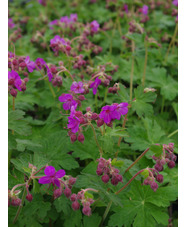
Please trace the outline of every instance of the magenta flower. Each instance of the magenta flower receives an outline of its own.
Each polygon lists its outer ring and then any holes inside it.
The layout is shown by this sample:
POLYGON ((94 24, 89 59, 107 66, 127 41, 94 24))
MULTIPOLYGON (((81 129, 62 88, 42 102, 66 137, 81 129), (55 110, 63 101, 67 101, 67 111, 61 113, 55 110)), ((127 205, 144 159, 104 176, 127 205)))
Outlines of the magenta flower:
POLYGON ((12 29, 13 28, 15 27, 15 23, 14 25, 12 18, 9 18, 8 21, 8 28, 12 29))
POLYGON ((49 166, 45 168, 44 172, 46 176, 41 177, 38 182, 41 184, 52 184, 58 186, 56 187, 60 187, 60 183, 59 178, 63 178, 61 177, 65 176, 65 170, 61 169, 60 170, 56 172, 54 167, 53 166, 49 166))
POLYGON ((77 117, 73 116, 69 116, 68 119, 68 125, 67 125, 69 129, 72 129, 70 130, 74 133, 78 132, 80 123, 80 121, 77 117))
POLYGON ((53 77, 53 76, 47 64, 45 64, 47 71, 47 73, 49 81, 51 81, 53 77))
POLYGON ((145 15, 149 14, 148 13, 148 6, 146 5, 145 4, 142 8, 142 13, 145 15))
POLYGON ((70 21, 72 22, 76 22, 77 20, 77 14, 71 14, 70 17, 70 21))
POLYGON ((118 112, 116 110, 117 106, 116 105, 112 105, 112 106, 107 105, 103 107, 102 106, 102 110, 100 114, 99 115, 100 118, 104 120, 103 121, 107 124, 111 122, 111 120, 116 119, 117 115, 118 117, 118 112))
POLYGON ((37 70, 39 69, 40 70, 43 68, 43 66, 45 66, 46 65, 46 62, 42 58, 37 58, 35 62, 36 67, 38 67, 36 68, 37 70), (39 68, 37 69, 37 68, 39 68))
POLYGON ((20 92, 21 90, 21 88, 20 87, 22 83, 21 78, 17 72, 13 70, 11 71, 9 71, 8 74, 8 84, 13 86, 19 90, 20 92))
POLYGON ((97 77, 94 82, 92 82, 90 86, 88 87, 93 88, 93 94, 95 95, 97 93, 97 89, 98 87, 101 83, 101 79, 100 79, 97 77))
POLYGON ((52 29, 54 28, 51 26, 55 25, 58 25, 58 20, 56 19, 52 21, 49 23, 49 28, 52 29))
POLYGON ((178 0, 173 0, 172 4, 176 6, 177 8, 178 6, 178 0))
POLYGON ((33 72, 33 71, 35 68, 35 63, 32 61, 30 61, 30 57, 28 55, 25 60, 26 65, 29 72, 33 72))
POLYGON ((91 30, 94 34, 95 33, 98 31, 99 27, 99 23, 95 20, 90 23, 91 30))
POLYGON ((73 96, 69 94, 63 94, 59 97, 59 101, 61 102, 65 102, 63 104, 63 109, 66 110, 70 110, 73 105, 75 109, 77 107, 77 103, 74 99, 73 101, 73 96))
POLYGON ((127 14, 128 12, 128 5, 126 4, 124 4, 123 9, 127 14))
POLYGON ((70 18, 69 20, 68 16, 64 16, 60 18, 60 22, 64 23, 68 23, 66 24, 70 23, 70 18))
POLYGON ((120 120, 122 114, 123 115, 124 115, 128 113, 128 107, 127 109, 128 103, 123 103, 125 102, 118 104, 117 103, 113 103, 113 106, 116 106, 116 110, 114 112, 114 119, 120 120))
POLYGON ((52 39, 50 40, 50 44, 55 44, 56 45, 61 44, 66 46, 67 44, 65 40, 58 35, 57 35, 52 39))
POLYGON ((73 92, 78 94, 79 93, 84 93, 85 89, 84 91, 83 84, 83 82, 79 81, 81 82, 73 82, 71 86, 71 91, 73 91, 73 92))

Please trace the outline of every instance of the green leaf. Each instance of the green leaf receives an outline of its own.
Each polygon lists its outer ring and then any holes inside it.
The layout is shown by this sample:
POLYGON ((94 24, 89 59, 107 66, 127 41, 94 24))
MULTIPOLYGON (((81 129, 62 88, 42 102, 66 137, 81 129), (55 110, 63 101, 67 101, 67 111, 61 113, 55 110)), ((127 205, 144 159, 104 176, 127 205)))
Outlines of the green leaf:
POLYGON ((132 103, 132 109, 136 112, 139 117, 145 116, 149 116, 153 114, 153 109, 151 104, 148 103, 154 102, 157 96, 154 92, 150 92, 144 93, 144 88, 142 86, 138 86, 138 88, 134 89, 134 93, 135 99, 132 103))
POLYGON ((33 151, 38 150, 42 147, 40 144, 37 144, 29 140, 26 140, 16 139, 17 145, 17 149, 18 151, 22 151, 22 152, 26 149, 33 151))
POLYGON ((109 226, 115 226, 122 227, 123 225, 127 226, 142 227, 151 227, 155 226, 159 224, 167 225, 169 217, 166 211, 166 207, 168 207, 170 203, 169 201, 175 201, 177 193, 173 188, 168 186, 160 188, 155 192, 149 186, 143 185, 138 181, 134 180, 131 184, 132 184, 131 189, 128 193, 124 192, 122 194, 123 208, 116 207, 112 210, 114 210, 115 214, 111 215, 109 222, 109 226), (169 193, 172 189, 172 197, 169 193), (168 193, 165 197, 163 193, 168 193), (161 194, 161 198, 159 197, 161 194))
POLYGON ((8 117, 8 129, 11 130, 12 130, 16 132, 21 135, 30 135, 31 133, 31 128, 28 123, 28 122, 24 120, 24 117, 23 117, 25 113, 23 111, 19 110, 14 110, 16 111, 11 110, 10 112, 9 110, 8 117))
POLYGON ((23 212, 25 216, 35 216, 41 219, 44 219, 46 217, 47 213, 51 208, 51 203, 49 202, 44 202, 43 198, 42 196, 38 194, 34 194, 32 202, 28 202, 25 207, 23 212))
POLYGON ((163 151, 163 146, 161 145, 152 145, 151 144, 150 149, 155 155, 157 157, 161 155, 163 151))
POLYGON ((112 165, 118 167, 122 167, 124 163, 124 161, 120 160, 116 160, 118 159, 114 158, 111 163, 112 165))
POLYGON ((93 213, 90 217, 84 216, 83 219, 84 226, 93 227, 99 226, 100 222, 101 222, 101 218, 97 213, 93 213))

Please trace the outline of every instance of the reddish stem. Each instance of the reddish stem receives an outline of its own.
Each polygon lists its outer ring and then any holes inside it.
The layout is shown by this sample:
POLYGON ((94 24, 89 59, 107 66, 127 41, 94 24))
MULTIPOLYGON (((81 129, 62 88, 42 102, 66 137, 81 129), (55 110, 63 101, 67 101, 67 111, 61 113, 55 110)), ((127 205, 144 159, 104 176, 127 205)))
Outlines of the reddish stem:
POLYGON ((134 161, 125 171, 125 172, 129 171, 129 169, 133 167, 144 155, 148 152, 150 148, 148 148, 134 161))
POLYGON ((118 194, 128 186, 140 173, 144 171, 144 169, 141 170, 137 172, 139 173, 137 173, 126 183, 128 184, 126 184, 119 190, 115 193, 117 195, 118 194))

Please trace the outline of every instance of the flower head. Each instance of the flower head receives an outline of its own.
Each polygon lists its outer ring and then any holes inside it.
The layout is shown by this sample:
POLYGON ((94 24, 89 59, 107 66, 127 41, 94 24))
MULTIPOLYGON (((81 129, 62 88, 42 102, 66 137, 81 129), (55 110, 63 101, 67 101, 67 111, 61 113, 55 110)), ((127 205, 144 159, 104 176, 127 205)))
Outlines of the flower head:
POLYGON ((46 63, 42 58, 37 58, 35 62, 36 68, 37 70, 37 67, 40 71, 43 67, 44 65, 45 67, 46 63))
POLYGON ((78 132, 79 128, 80 121, 77 117, 73 116, 69 116, 71 117, 68 117, 68 128, 71 129, 72 132, 74 133, 78 132))
POLYGON ((32 61, 30 61, 30 57, 28 55, 25 60, 26 65, 29 72, 33 72, 33 71, 35 68, 35 63, 32 61))
POLYGON ((50 44, 55 44, 56 45, 61 44, 65 46, 67 45, 66 41, 58 35, 57 35, 52 39, 50 40, 50 44))
POLYGON ((172 3, 174 5, 177 7, 178 7, 178 0, 173 0, 172 3))
POLYGON ((146 5, 145 4, 142 8, 142 13, 145 15, 149 14, 148 13, 148 6, 146 5))
POLYGON ((61 177, 65 176, 65 170, 61 169, 60 170, 56 172, 54 167, 53 166, 49 166, 45 168, 44 172, 46 176, 41 177, 38 182, 41 184, 52 184, 58 186, 56 187, 60 187, 60 183, 59 178, 63 178, 61 177))
POLYGON ((83 87, 83 82, 79 81, 81 82, 73 82, 71 86, 71 91, 73 91, 73 92, 78 94, 79 93, 84 93, 85 89, 83 87))
POLYGON ((47 73, 49 81, 51 81, 53 77, 53 76, 50 69, 49 68, 47 64, 45 64, 47 71, 47 73))
POLYGON ((72 95, 68 94, 63 94, 59 97, 59 101, 61 102, 65 102, 63 104, 63 109, 66 110, 70 110, 73 105, 76 109, 77 105, 77 102, 74 100, 72 95))
POLYGON ((99 23, 95 20, 90 23, 91 31, 91 32, 96 33, 98 31, 99 27, 99 23))
POLYGON ((15 23, 14 25, 12 18, 9 18, 8 21, 8 28, 12 29, 13 28, 15 27, 15 23))
POLYGON ((20 91, 21 91, 21 87, 20 87, 22 83, 21 79, 19 75, 16 71, 12 70, 13 71, 9 71, 8 74, 8 81, 9 85, 11 85, 18 89, 20 91))
POLYGON ((101 83, 101 79, 100 79, 97 77, 94 82, 92 82, 90 86, 88 87, 93 88, 93 94, 95 95, 97 93, 97 89, 98 87, 101 83))
POLYGON ((112 104, 116 106, 115 112, 114 113, 115 119, 120 120, 122 114, 123 115, 124 115, 128 113, 128 107, 127 109, 128 103, 123 103, 125 102, 118 104, 116 103, 112 104))
POLYGON ((118 117, 118 114, 116 110, 117 106, 116 105, 112 105, 112 106, 107 105, 103 107, 102 106, 102 110, 100 114, 99 115, 100 118, 103 119, 106 124, 110 123, 111 121, 112 120, 116 118, 117 115, 118 117))

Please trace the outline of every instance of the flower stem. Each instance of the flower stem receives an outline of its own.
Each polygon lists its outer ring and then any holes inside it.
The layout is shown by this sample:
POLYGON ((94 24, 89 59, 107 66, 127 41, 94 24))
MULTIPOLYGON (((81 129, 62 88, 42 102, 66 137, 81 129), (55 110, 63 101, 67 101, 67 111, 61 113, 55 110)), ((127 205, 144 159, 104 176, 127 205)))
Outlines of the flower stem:
POLYGON ((110 201, 107 206, 103 216, 99 227, 102 227, 103 225, 103 223, 107 216, 112 204, 112 201, 110 201))
MULTIPOLYGON (((15 110, 15 97, 13 97, 13 107, 12 108, 14 112, 15 110)), ((12 135, 14 135, 14 130, 12 130, 12 135)))
POLYGON ((18 218, 20 213, 23 206, 24 201, 26 196, 26 186, 25 189, 24 189, 21 201, 21 203, 14 218, 13 223, 14 224, 15 224, 18 218))
MULTIPOLYGON (((124 118, 123 125, 122 123, 122 128, 125 128, 126 123, 127 119, 127 117, 128 113, 127 113, 124 118)), ((119 147, 121 143, 122 137, 119 137, 118 143, 118 147, 119 147)), ((115 154, 115 158, 117 158, 119 151, 118 149, 117 152, 115 154)))
POLYGON ((27 184, 25 183, 21 184, 19 184, 14 186, 11 191, 11 195, 13 193, 15 189, 19 187, 24 186, 27 184))
POLYGON ((117 195, 129 185, 140 173, 144 171, 144 169, 143 169, 139 171, 125 184, 120 190, 118 190, 115 194, 117 195))
POLYGON ((56 98, 55 92, 54 91, 49 81, 48 80, 47 78, 47 82, 49 86, 49 88, 51 92, 54 99, 56 98))
POLYGON ((103 153, 102 149, 99 144, 97 139, 95 130, 93 125, 91 123, 88 125, 90 125, 93 131, 95 141, 99 149, 100 155, 102 158, 103 153))
POLYGON ((170 134, 169 133, 168 138, 172 137, 174 135, 178 132, 178 129, 176 130, 170 134))
POLYGON ((105 93, 105 94, 103 102, 103 107, 105 105, 107 97, 108 92, 108 88, 106 88, 105 93))
POLYGON ((125 174, 128 170, 129 172, 129 169, 131 169, 143 156, 148 152, 150 148, 147 148, 134 162, 125 170, 125 174))
POLYGON ((132 96, 133 86, 133 81, 134 67, 134 56, 135 44, 133 40, 132 41, 132 63, 131 68, 130 83, 130 100, 132 100, 132 96))
POLYGON ((178 30, 178 23, 176 23, 176 25, 174 33, 172 37, 172 39, 170 43, 166 54, 164 63, 166 63, 170 49, 173 44, 174 44, 178 30))
POLYGON ((146 70, 148 55, 148 45, 146 39, 145 42, 145 57, 144 68, 142 82, 142 86, 144 86, 145 82, 146 70))

